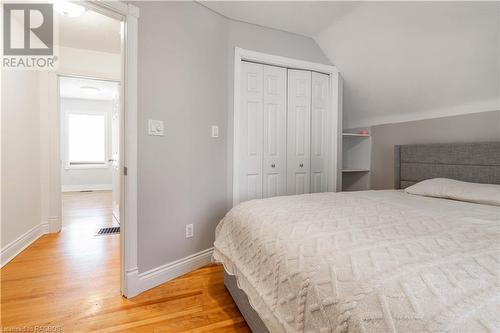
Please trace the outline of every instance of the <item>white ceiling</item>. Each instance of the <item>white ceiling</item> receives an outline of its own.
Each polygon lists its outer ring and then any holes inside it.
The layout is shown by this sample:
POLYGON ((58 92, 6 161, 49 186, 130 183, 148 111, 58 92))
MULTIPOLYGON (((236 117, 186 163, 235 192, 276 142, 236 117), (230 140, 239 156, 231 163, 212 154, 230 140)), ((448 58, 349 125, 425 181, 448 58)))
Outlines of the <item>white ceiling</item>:
POLYGON ((245 2, 227 1, 219 2, 203 1, 201 4, 229 18, 312 37, 328 58, 340 71, 344 80, 344 125, 348 127, 368 126, 376 124, 414 120, 463 113, 500 110, 500 55, 499 2, 412 1, 362 2, 311 1, 307 2, 278 2, 256 1, 245 2))
POLYGON ((119 86, 117 82, 77 78, 69 77, 62 77, 60 80, 60 98, 67 98, 86 99, 95 100, 113 100, 118 93, 118 88, 119 86), (90 94, 88 89, 83 89, 80 87, 90 87, 98 89, 98 92, 90 94))
POLYGON ((359 5, 359 2, 310 1, 199 1, 199 3, 228 18, 254 24, 272 28, 306 36, 313 37, 341 17, 359 5))
POLYGON ((59 45, 69 47, 112 53, 121 53, 121 22, 117 20, 88 9, 80 17, 68 17, 57 13, 59 37, 59 45))

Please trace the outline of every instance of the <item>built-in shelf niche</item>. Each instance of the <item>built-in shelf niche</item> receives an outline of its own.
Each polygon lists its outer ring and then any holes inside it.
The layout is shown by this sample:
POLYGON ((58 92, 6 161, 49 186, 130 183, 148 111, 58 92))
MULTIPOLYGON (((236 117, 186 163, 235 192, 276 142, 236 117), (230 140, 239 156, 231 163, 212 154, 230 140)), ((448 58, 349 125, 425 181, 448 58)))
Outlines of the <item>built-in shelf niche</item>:
POLYGON ((342 133, 343 149, 342 187, 343 191, 369 190, 370 188, 371 149, 371 136, 368 134, 361 134, 360 132, 365 129, 359 129, 342 133))

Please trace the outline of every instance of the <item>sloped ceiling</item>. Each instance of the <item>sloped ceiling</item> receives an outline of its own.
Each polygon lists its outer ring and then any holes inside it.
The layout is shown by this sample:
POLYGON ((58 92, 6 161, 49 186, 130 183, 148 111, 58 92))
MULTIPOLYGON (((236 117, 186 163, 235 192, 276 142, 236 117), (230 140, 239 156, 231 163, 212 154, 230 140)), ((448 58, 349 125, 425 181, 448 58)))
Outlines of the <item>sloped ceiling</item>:
POLYGON ((326 28, 332 23, 356 7, 357 3, 327 1, 295 1, 291 2, 275 1, 199 1, 199 3, 228 18, 285 31, 310 37, 313 37, 326 28))
POLYGON ((494 2, 203 2, 202 4, 230 18, 313 37, 329 59, 340 71, 344 79, 344 127, 357 127, 467 113, 500 110, 500 52, 499 2, 494 2))
POLYGON ((333 63, 339 68, 345 79, 344 85, 345 125, 351 127, 428 118, 453 114, 499 110, 499 61, 499 32, 498 3, 446 2, 389 2, 379 3, 369 2, 362 5, 315 36, 315 40, 333 63))

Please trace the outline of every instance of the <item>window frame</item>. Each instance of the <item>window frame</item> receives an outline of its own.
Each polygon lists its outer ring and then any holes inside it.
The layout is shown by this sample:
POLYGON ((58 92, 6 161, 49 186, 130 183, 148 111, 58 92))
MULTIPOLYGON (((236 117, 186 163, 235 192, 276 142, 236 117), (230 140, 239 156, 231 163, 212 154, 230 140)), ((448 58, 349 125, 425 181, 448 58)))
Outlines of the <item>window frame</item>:
POLYGON ((64 111, 64 124, 63 128, 64 134, 64 138, 63 142, 64 148, 64 160, 63 162, 65 170, 84 169, 105 169, 109 168, 110 142, 110 128, 109 111, 78 110, 74 110, 70 109, 64 111), (95 115, 104 116, 104 136, 105 140, 104 145, 104 163, 93 163, 71 164, 69 160, 69 116, 73 114, 82 115, 95 115))

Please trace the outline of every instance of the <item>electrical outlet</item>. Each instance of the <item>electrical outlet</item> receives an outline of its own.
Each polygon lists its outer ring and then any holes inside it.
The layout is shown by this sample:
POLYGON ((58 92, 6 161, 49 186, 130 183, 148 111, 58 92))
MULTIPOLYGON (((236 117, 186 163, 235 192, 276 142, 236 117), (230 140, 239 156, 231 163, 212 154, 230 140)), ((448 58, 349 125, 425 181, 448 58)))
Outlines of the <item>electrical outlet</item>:
POLYGON ((192 224, 187 224, 186 227, 185 231, 186 235, 186 238, 192 238, 194 235, 194 225, 192 224))

